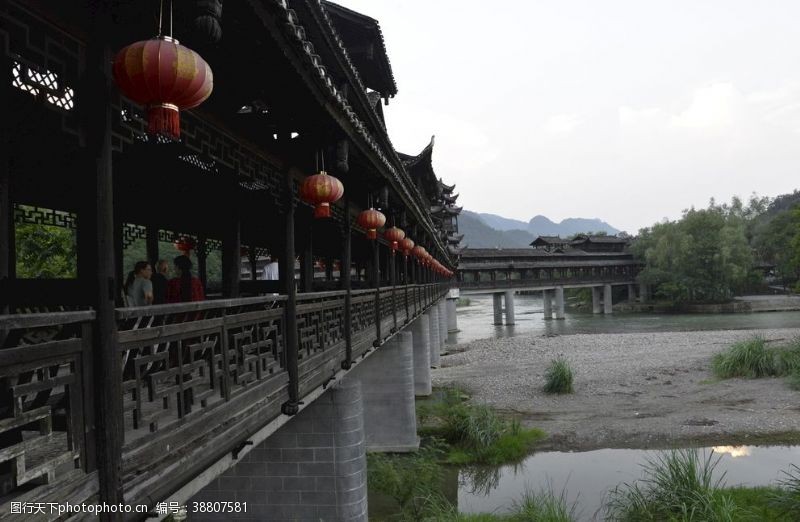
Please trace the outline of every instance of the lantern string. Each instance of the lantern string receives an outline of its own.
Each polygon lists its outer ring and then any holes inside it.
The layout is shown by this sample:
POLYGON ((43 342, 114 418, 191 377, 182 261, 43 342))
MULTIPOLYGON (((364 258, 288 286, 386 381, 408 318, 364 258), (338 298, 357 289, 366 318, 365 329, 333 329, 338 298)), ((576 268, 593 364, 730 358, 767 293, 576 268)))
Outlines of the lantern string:
POLYGON ((169 34, 170 38, 173 38, 173 2, 174 1, 170 0, 170 32, 169 34))
POLYGON ((319 172, 319 150, 316 150, 315 153, 315 171, 319 172))
POLYGON ((321 160, 322 170, 325 171, 325 152, 322 148, 320 153, 321 155, 321 160))
POLYGON ((163 33, 162 34, 163 16, 163 0, 160 0, 159 14, 158 21, 158 37, 161 37, 163 33))

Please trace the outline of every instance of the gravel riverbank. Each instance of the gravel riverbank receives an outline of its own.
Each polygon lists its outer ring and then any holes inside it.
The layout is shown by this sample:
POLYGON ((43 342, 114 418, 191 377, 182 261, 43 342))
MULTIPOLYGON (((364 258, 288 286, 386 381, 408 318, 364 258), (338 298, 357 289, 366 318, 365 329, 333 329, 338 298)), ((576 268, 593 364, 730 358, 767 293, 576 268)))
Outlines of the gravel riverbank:
POLYGON ((452 354, 442 358, 442 367, 433 371, 434 386, 456 385, 468 391, 476 402, 486 403, 500 410, 519 414, 527 425, 543 428, 550 436, 545 444, 552 450, 585 450, 608 447, 645 448, 700 444, 800 443, 800 392, 791 390, 782 378, 715 380, 710 370, 711 357, 737 341, 759 335, 776 344, 800 336, 800 329, 767 330, 571 335, 487 339, 450 347, 452 354), (544 368, 557 355, 565 355, 575 371, 575 394, 554 396, 543 394, 544 368))

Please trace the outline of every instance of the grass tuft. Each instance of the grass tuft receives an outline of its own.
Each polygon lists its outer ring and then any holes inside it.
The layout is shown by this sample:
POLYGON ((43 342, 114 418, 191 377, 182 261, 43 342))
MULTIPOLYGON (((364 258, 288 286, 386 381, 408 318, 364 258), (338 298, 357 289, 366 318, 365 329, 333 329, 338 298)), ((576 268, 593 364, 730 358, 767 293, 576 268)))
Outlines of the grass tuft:
POLYGON ((726 351, 715 355, 712 360, 712 368, 715 375, 721 378, 743 377, 756 378, 775 375, 776 370, 774 353, 766 348, 766 340, 760 336, 745 341, 737 342, 726 351))
POLYGON ((792 464, 789 470, 783 472, 784 476, 778 483, 778 489, 771 497, 771 505, 783 514, 790 515, 800 513, 800 467, 792 464))
POLYGON ((560 394, 573 393, 573 371, 568 361, 562 357, 552 360, 549 366, 546 370, 545 375, 546 382, 544 388, 545 393, 560 394))
POLYGON ((513 514, 509 517, 511 521, 564 522, 572 522, 576 520, 576 514, 577 502, 568 502, 566 495, 566 490, 562 490, 557 496, 551 488, 538 491, 526 490, 521 500, 513 502, 513 514))
POLYGON ((720 460, 712 452, 703 456, 696 450, 688 449, 663 452, 643 464, 644 478, 633 483, 624 483, 612 490, 606 505, 608 519, 620 521, 666 520, 683 521, 731 521, 740 519, 743 511, 735 505, 730 494, 721 489, 724 474, 718 478, 714 478, 714 470, 720 460))
POLYGON ((440 399, 417 409, 421 433, 442 439, 451 446, 446 461, 452 464, 481 464, 498 465, 516 462, 529 455, 536 443, 546 436, 541 430, 523 428, 518 420, 509 420, 500 416, 487 406, 468 403, 466 396, 459 389, 449 389, 444 392, 440 399))

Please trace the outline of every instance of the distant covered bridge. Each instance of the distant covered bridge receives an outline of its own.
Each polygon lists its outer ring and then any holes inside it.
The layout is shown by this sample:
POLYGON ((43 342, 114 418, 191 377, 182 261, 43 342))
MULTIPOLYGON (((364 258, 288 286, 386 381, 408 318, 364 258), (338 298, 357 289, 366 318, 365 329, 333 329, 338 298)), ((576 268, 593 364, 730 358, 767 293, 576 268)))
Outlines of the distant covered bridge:
MULTIPOLYGON (((611 288, 616 285, 627 285, 630 300, 636 299, 636 279, 641 265, 628 250, 626 238, 579 236, 572 240, 553 237, 539 237, 532 244, 533 248, 510 249, 486 248, 469 248, 462 250, 458 273, 460 292, 468 294, 494 294, 495 314, 495 324, 502 324, 502 295, 505 294, 506 324, 514 324, 513 294, 517 291, 542 291, 544 296, 545 319, 553 318, 552 302, 555 298, 555 319, 564 319, 564 301, 563 292, 565 288, 593 288, 593 312, 611 313, 611 288)), ((645 300, 647 293, 645 285, 640 285, 640 299, 645 300)))

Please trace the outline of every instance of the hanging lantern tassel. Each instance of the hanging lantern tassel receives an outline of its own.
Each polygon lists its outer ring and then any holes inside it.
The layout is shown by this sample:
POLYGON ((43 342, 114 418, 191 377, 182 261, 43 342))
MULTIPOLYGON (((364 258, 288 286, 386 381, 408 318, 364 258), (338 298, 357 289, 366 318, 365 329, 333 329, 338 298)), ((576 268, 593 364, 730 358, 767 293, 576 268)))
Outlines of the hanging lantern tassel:
POLYGON ((362 228, 366 229, 366 237, 371 240, 377 239, 377 229, 383 227, 386 221, 385 215, 379 211, 371 208, 361 212, 357 218, 357 224, 362 228))
POLYGON ((314 205, 314 217, 318 219, 323 218, 329 218, 331 215, 331 209, 330 204, 339 200, 344 194, 344 189, 343 185, 339 179, 333 176, 329 175, 323 170, 316 174, 306 178, 300 188, 300 196, 302 200, 310 204, 314 205))
POLYGON ((405 237, 405 233, 402 229, 393 226, 387 229, 384 233, 384 237, 388 242, 389 240, 391 245, 391 249, 394 253, 398 248, 400 240, 401 242, 405 237))

